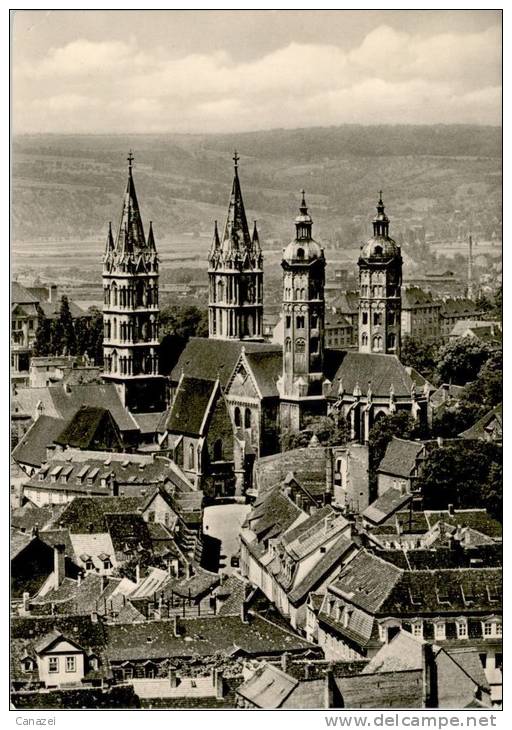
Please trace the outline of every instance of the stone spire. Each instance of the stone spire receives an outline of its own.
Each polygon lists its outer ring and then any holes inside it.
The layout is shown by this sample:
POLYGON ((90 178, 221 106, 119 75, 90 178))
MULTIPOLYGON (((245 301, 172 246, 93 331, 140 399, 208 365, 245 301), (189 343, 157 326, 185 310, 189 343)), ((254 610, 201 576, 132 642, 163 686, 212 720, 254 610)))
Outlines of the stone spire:
POLYGON ((109 229, 107 237, 105 252, 105 256, 109 256, 114 250, 115 246, 113 237, 112 228, 112 224, 113 223, 109 222, 109 229))
POLYGON ((235 252, 240 251, 243 247, 250 248, 251 244, 251 238, 246 217, 238 173, 239 154, 235 151, 233 158, 234 164, 234 175, 226 222, 222 242, 225 253, 230 248, 235 252))
POLYGON ((125 252, 131 252, 140 249, 146 248, 146 241, 132 173, 134 157, 131 150, 128 156, 128 178, 127 185, 123 201, 123 206, 118 234, 116 244, 116 248, 124 249, 125 252))

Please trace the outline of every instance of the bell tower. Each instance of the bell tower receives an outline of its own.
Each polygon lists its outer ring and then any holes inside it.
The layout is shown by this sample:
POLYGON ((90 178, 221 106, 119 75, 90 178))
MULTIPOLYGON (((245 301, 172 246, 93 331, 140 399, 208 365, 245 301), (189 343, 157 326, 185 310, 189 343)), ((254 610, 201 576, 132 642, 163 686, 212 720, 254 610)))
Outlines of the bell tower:
POLYGON ((283 303, 282 307, 284 327, 283 370, 278 386, 280 390, 280 414, 282 431, 299 431, 302 427, 304 414, 325 414, 326 402, 323 395, 324 329, 325 305, 324 301, 325 267, 326 263, 323 250, 312 236, 312 219, 308 212, 303 190, 300 211, 295 221, 296 236, 284 250, 281 264, 283 269, 283 303))
POLYGON ((251 237, 248 226, 243 202, 238 172, 239 155, 234 151, 234 176, 225 227, 221 238, 215 221, 214 235, 208 259, 209 289, 209 337, 214 339, 263 341, 263 258, 256 223, 251 237))
POLYGON ((389 219, 386 214, 381 191, 377 207, 377 215, 373 221, 373 236, 362 246, 358 262, 360 291, 359 296, 359 351, 369 353, 383 353, 400 355, 401 335, 401 302, 402 260, 400 248, 389 235, 389 219))
POLYGON ((159 348, 158 257, 151 223, 146 241, 133 178, 133 153, 128 154, 128 179, 118 231, 115 241, 110 223, 103 263, 103 278, 104 300, 103 310, 104 332, 103 350, 104 360, 103 379, 115 383, 125 406, 131 411, 160 411, 165 409, 165 379, 159 375, 159 348))

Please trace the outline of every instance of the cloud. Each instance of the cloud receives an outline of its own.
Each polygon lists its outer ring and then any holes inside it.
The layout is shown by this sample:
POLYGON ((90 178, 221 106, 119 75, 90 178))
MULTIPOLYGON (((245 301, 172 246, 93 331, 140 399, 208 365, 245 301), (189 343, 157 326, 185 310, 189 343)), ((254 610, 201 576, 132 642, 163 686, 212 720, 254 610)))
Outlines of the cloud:
POLYGON ((14 131, 142 132, 147 131, 216 132, 285 127, 338 124, 345 122, 376 123, 444 123, 463 122, 499 124, 501 101, 501 65, 499 29, 495 26, 478 33, 445 33, 427 37, 406 33, 387 26, 380 26, 369 32, 359 45, 348 52, 333 44, 292 43, 250 61, 235 62, 226 50, 174 58, 164 47, 140 49, 136 40, 94 42, 83 38, 50 50, 37 62, 24 62, 14 68, 14 131))

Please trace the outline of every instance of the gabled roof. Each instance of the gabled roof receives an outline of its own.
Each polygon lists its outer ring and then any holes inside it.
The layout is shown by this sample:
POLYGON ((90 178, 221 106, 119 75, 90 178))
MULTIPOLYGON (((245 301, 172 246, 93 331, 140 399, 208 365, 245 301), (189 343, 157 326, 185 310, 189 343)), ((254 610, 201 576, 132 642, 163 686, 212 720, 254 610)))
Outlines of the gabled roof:
POLYGON ((96 443, 103 443, 103 438, 102 429, 108 428, 114 435, 117 441, 117 446, 120 451, 122 447, 121 438, 114 420, 109 411, 104 408, 93 406, 83 405, 65 426, 60 433, 54 440, 59 445, 85 449, 91 448, 96 443))
POLYGON ((67 506, 64 504, 39 506, 28 500, 24 505, 11 511, 11 526, 23 532, 30 532, 34 527, 42 530, 62 513, 67 506))
POLYGON ((177 383, 184 372, 187 376, 211 380, 218 379, 222 388, 226 386, 240 355, 243 346, 246 353, 253 352, 281 352, 281 346, 258 342, 222 340, 194 337, 188 341, 171 373, 171 381, 177 383))
POLYGON ((18 304, 38 304, 38 299, 31 294, 27 289, 14 280, 11 284, 11 302, 13 305, 18 304))
POLYGON ((282 483, 290 471, 299 484, 304 487, 313 495, 323 494, 326 490, 326 478, 327 460, 330 456, 328 447, 316 446, 307 446, 263 457, 257 460, 255 467, 256 478, 258 489, 261 494, 265 492, 270 488, 282 483))
POLYGON ((269 663, 265 663, 256 670, 251 677, 247 680, 237 689, 237 693, 257 707, 267 709, 278 709, 299 683, 297 679, 287 674, 277 667, 269 663))
POLYGON ((105 560, 109 560, 115 568, 117 564, 114 547, 110 535, 107 533, 81 533, 83 534, 72 533, 70 537, 73 548, 75 559, 78 565, 85 567, 89 560, 92 562, 96 570, 103 570, 103 564, 105 560))
POLYGON ((424 448, 424 443, 393 437, 392 438, 386 449, 385 454, 379 465, 378 471, 386 474, 408 478, 417 465, 417 460, 419 456, 424 448))
POLYGON ((426 643, 423 639, 414 636, 409 632, 401 629, 398 634, 388 643, 384 644, 365 667, 362 672, 364 674, 370 674, 386 672, 414 670, 422 669, 423 665, 423 648, 426 643))
POLYGON ((36 538, 30 533, 23 533, 19 531, 11 529, 10 540, 10 559, 11 561, 16 558, 19 554, 25 550, 25 548, 36 538))
POLYGON ((364 353, 348 351, 341 353, 342 360, 332 382, 331 392, 332 396, 337 397, 341 381, 345 393, 351 395, 357 384, 364 394, 370 382, 373 396, 389 398, 390 389, 393 385, 395 397, 410 397, 412 387, 416 385, 406 368, 395 355, 364 353))
POLYGON ((287 497, 280 492, 279 488, 275 488, 266 495, 260 503, 256 504, 246 518, 246 523, 249 527, 256 535, 258 540, 282 534, 287 529, 294 523, 297 518, 305 513, 287 497))
POLYGON ((368 506, 364 511, 362 516, 374 524, 379 525, 400 509, 404 507, 412 498, 411 494, 402 494, 398 489, 390 488, 368 506))
POLYGON ((195 436, 202 436, 209 416, 214 405, 215 396, 218 386, 218 382, 211 379, 203 379, 182 375, 174 399, 167 422, 166 429, 172 433, 180 433, 195 436))
POLYGON ((246 352, 245 357, 248 365, 253 375, 262 397, 279 397, 276 383, 282 372, 282 350, 278 351, 268 351, 246 352))
POLYGON ((131 513, 140 514, 144 508, 153 492, 148 495, 143 495, 135 497, 114 497, 110 496, 100 497, 77 497, 68 504, 65 510, 56 521, 64 529, 68 528, 75 533, 102 533, 106 531, 107 524, 105 518, 108 513, 131 513))
POLYGON ((418 287, 412 286, 406 287, 402 286, 401 291, 401 303, 402 309, 407 309, 424 306, 432 307, 433 306, 440 307, 442 302, 433 300, 432 292, 427 292, 418 287))
POLYGON ((377 611, 392 592, 396 584, 400 581, 403 571, 396 567, 362 549, 350 562, 330 588, 332 592, 338 594, 364 610, 373 613, 377 611))
POLYGON ((342 534, 336 541, 306 574, 302 579, 289 593, 288 597, 292 604, 302 600, 323 581, 330 576, 334 569, 340 566, 354 545, 350 534, 342 534))
MULTIPOLYGON (((47 319, 54 319, 59 318, 61 306, 61 300, 59 299, 53 302, 49 302, 41 301, 39 304, 44 314, 47 319)), ((74 302, 72 300, 68 300, 68 302, 70 313, 73 319, 85 317, 91 317, 90 313, 85 311, 74 302)))
POLYGON ((52 386, 48 388, 55 408, 60 416, 67 419, 71 418, 82 405, 97 407, 109 410, 121 432, 130 431, 137 431, 138 427, 134 419, 122 403, 118 392, 114 384, 105 382, 101 384, 94 383, 82 384, 65 388, 61 385, 52 386))
POLYGON ((482 417, 471 427, 460 434, 462 438, 473 440, 473 439, 486 440, 490 438, 499 441, 502 437, 503 421, 502 423, 503 409, 503 403, 496 406, 482 417))
POLYGON ((65 419, 41 415, 31 426, 16 446, 12 452, 13 458, 19 463, 31 466, 38 467, 47 460, 47 447, 53 444, 66 425, 65 419))

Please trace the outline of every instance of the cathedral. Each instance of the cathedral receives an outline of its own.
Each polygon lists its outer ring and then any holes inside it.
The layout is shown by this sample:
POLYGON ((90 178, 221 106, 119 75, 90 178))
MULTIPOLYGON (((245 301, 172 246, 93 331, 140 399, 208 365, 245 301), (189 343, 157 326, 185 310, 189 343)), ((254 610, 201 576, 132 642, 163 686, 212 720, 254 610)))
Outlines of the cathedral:
POLYGON ((291 240, 282 252, 282 288, 283 346, 270 343, 263 339, 263 256, 256 224, 249 230, 239 174, 239 156, 235 151, 233 178, 225 224, 220 230, 216 221, 208 260, 209 296, 208 306, 209 338, 189 338, 168 379, 158 373, 158 257, 151 222, 146 240, 134 186, 131 153, 128 158, 128 181, 116 240, 110 227, 104 259, 104 379, 115 383, 127 410, 161 413, 156 441, 159 449, 169 454, 185 469, 196 486, 213 495, 243 494, 250 485, 255 459, 277 452, 283 434, 302 430, 310 417, 326 415, 347 420, 353 441, 366 444, 372 427, 381 416, 403 410, 418 422, 427 422, 428 385, 421 375, 399 362, 400 338, 402 263, 400 248, 389 234, 390 222, 380 193, 371 237, 361 247, 359 259, 359 341, 357 350, 336 351, 325 348, 325 253, 313 236, 313 223, 303 190, 291 240), (198 413, 191 418, 191 403, 198 413))

